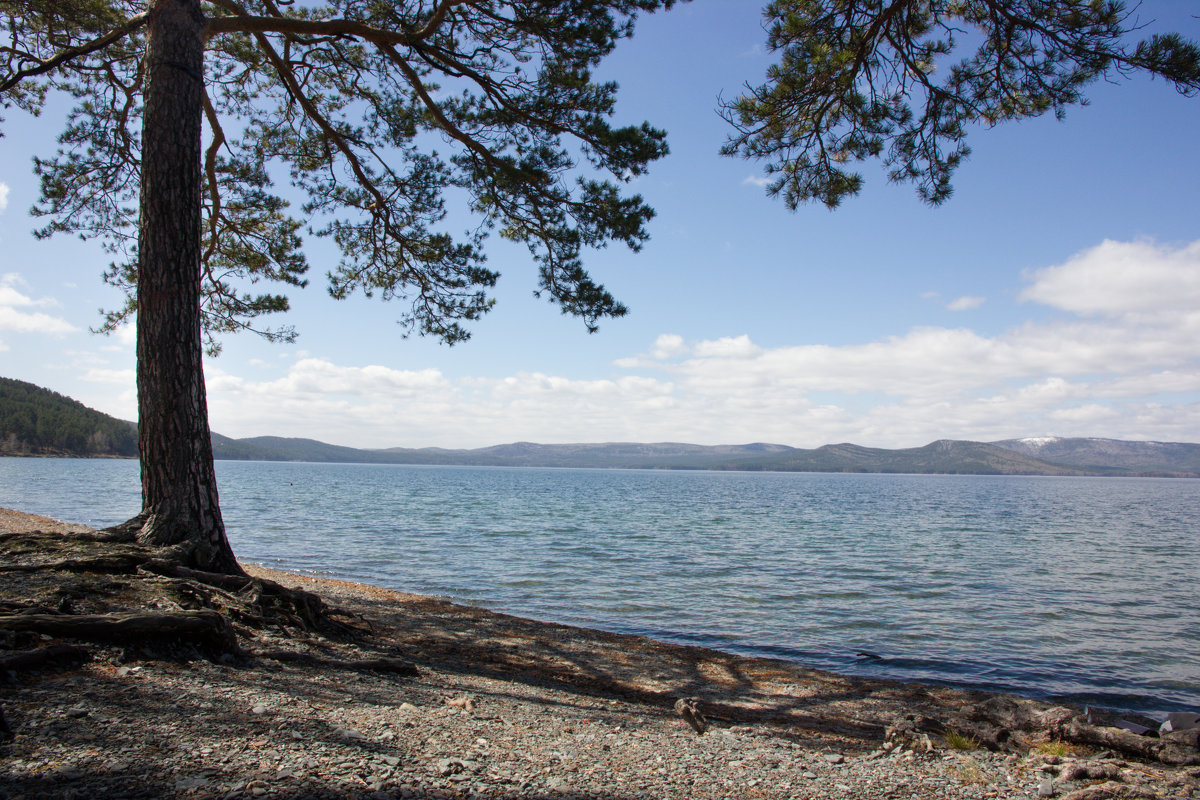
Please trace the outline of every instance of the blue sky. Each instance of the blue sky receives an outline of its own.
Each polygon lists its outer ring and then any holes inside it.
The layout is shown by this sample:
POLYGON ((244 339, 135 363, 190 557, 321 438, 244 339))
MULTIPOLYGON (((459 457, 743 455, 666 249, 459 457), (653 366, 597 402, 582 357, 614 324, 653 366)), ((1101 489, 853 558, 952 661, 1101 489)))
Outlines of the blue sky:
MULTIPOLYGON (((298 343, 275 346, 245 335, 225 338, 223 355, 205 362, 212 428, 229 436, 303 436, 359 447, 474 447, 513 441, 684 441, 706 444, 766 441, 809 447, 844 441, 883 447, 917 446, 939 438, 986 440, 1049 435, 1200 441, 1200 104, 1144 77, 1091 87, 1089 107, 1071 109, 1063 123, 1047 118, 971 132, 973 154, 957 174, 954 197, 939 209, 924 206, 910 186, 890 184, 868 163, 864 192, 832 213, 819 205, 791 212, 761 189, 762 165, 717 155, 728 131, 715 110, 718 96, 734 97, 745 82, 759 82, 770 62, 757 5, 743 0, 699 0, 645 19, 600 72, 622 86, 617 122, 649 121, 669 131, 672 152, 635 185, 658 213, 642 253, 617 247, 589 254, 587 265, 632 311, 626 319, 604 321, 597 335, 532 295, 536 272, 524 249, 492 240, 488 264, 502 273, 496 309, 473 328, 474 339, 452 348, 399 334, 399 309, 373 299, 331 300, 319 281, 335 256, 324 242, 309 239, 312 284, 291 294, 298 343)), ((0 375, 41 384, 123 419, 136 417, 132 331, 106 338, 87 332, 118 299, 99 277, 108 259, 98 246, 66 238, 37 242, 28 210, 37 197, 30 158, 52 153, 63 110, 53 107, 36 120, 10 112, 0 142, 0 375)), ((1179 30, 1200 39, 1193 0, 1147 0, 1138 13, 1151 29, 1179 30)))

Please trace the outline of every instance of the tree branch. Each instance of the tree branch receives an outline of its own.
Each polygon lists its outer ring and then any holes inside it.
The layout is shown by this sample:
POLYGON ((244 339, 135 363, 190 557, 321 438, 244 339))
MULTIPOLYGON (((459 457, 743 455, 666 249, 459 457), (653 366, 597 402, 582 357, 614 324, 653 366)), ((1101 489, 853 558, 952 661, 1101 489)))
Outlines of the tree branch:
POLYGON ((209 221, 209 229, 210 241, 201 258, 201 264, 207 265, 217 248, 219 225, 221 214, 221 199, 216 170, 217 153, 227 140, 208 92, 206 89, 203 93, 203 103, 204 113, 212 132, 212 139, 206 151, 204 165, 206 179, 209 183, 210 206, 209 221))
POLYGON ((207 21, 204 31, 206 38, 222 33, 245 33, 262 35, 271 33, 313 36, 341 36, 352 37, 378 44, 411 45, 427 37, 418 34, 394 32, 347 19, 313 20, 258 16, 242 13, 212 18, 207 21))
POLYGON ((489 150, 461 131, 446 117, 442 110, 428 93, 415 70, 408 64, 392 46, 384 44, 379 47, 402 72, 426 108, 448 135, 462 144, 492 166, 499 166, 493 155, 489 150))
POLYGON ((103 49, 142 27, 148 20, 148 12, 143 12, 132 17, 124 24, 89 42, 63 50, 50 58, 39 62, 37 66, 20 70, 0 84, 0 92, 7 91, 24 79, 49 72, 61 65, 78 58, 103 49))

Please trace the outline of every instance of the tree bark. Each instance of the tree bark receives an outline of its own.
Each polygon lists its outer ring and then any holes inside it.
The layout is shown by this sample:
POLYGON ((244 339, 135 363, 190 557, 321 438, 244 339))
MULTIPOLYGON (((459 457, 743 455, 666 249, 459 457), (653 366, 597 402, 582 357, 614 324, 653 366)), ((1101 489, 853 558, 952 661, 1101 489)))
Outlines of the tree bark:
POLYGON ((137 373, 139 408, 139 450, 143 499, 138 540, 156 546, 185 545, 191 565, 213 572, 242 574, 225 535, 216 486, 203 371, 201 325, 201 133, 203 109, 203 17, 199 0, 150 0, 146 59, 148 74, 143 121, 141 190, 139 212, 137 318, 137 373))

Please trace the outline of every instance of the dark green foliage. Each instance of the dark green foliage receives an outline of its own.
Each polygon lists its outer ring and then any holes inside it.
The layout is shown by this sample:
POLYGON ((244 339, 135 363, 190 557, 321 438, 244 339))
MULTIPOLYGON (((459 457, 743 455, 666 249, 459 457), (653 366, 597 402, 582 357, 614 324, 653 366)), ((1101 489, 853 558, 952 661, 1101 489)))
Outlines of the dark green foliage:
MULTIPOLYGON (((667 152, 664 133, 647 125, 611 126, 617 86, 593 81, 590 70, 631 30, 637 14, 671 6, 674 0, 520 0, 513 2, 335 0, 304 4, 267 0, 213 0, 202 5, 206 18, 203 237, 203 308, 207 347, 217 349, 216 334, 248 328, 271 339, 292 340, 292 328, 262 326, 261 317, 288 309, 287 297, 257 285, 304 286, 308 263, 301 249, 303 232, 333 239, 343 256, 328 272, 329 292, 338 299, 356 291, 404 303, 404 329, 456 342, 470 336, 465 324, 487 312, 498 273, 485 265, 484 240, 490 231, 527 245, 538 268, 539 292, 594 330, 599 319, 627 311, 582 266, 582 252, 616 241, 638 250, 653 212, 638 195, 624 195, 619 188, 667 152), (463 233, 446 229, 453 198, 478 221, 463 233), (273 185, 286 178, 306 199, 297 216, 273 185)), ((104 278, 126 290, 127 302, 106 315, 101 330, 112 331, 136 311, 138 204, 146 12, 152 0, 0 0, 5 31, 0 49, 0 104, 37 112, 48 92, 64 92, 77 98, 55 156, 36 160, 43 198, 34 211, 49 220, 40 235, 70 233, 101 240, 115 256, 104 278)))
POLYGON ((7 378, 0 378, 0 455, 48 455, 137 457, 137 433, 134 425, 86 407, 74 400, 32 384, 7 378))
POLYGON ((1172 82, 1181 93, 1192 95, 1200 89, 1200 48, 1177 35, 1155 36, 1135 44, 1128 41, 1140 23, 1119 0, 775 0, 766 7, 770 48, 781 56, 764 83, 724 106, 724 115, 737 130, 722 152, 766 161, 770 194, 782 194, 790 209, 816 199, 831 207, 862 188, 862 176, 845 165, 879 157, 895 182, 913 181, 922 199, 935 205, 950 197, 952 173, 970 152, 964 140, 969 127, 1034 117, 1050 111, 1061 117, 1068 106, 1084 103, 1083 88, 1092 81, 1141 69, 1172 82))

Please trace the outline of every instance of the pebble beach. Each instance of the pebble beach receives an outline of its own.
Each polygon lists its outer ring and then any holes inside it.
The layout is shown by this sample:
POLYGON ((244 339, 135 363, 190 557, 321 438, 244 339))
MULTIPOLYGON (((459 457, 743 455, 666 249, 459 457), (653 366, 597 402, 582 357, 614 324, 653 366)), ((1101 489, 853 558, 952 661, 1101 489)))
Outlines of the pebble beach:
MULTIPOLYGON (((37 798, 485 798, 598 798, 793 798, 797 800, 848 800, 852 798, 1068 798, 1200 798, 1200 766, 1141 762, 1107 751, 1031 739, 997 751, 937 737, 888 738, 888 726, 908 713, 937 715, 980 701, 980 693, 843 677, 792 665, 513 617, 375 587, 248 567, 250 574, 314 592, 370 629, 374 641, 416 668, 409 674, 371 669, 363 659, 380 654, 354 642, 262 632, 245 642, 254 660, 144 658, 126 648, 102 648, 75 669, 0 673, 0 703, 8 733, 0 741, 0 799, 37 798), (687 697, 707 716, 702 734, 674 706, 687 697)), ((78 528, 16 512, 2 512, 1 532, 78 528)), ((17 591, 15 573, 4 572, 4 596, 17 591)))

